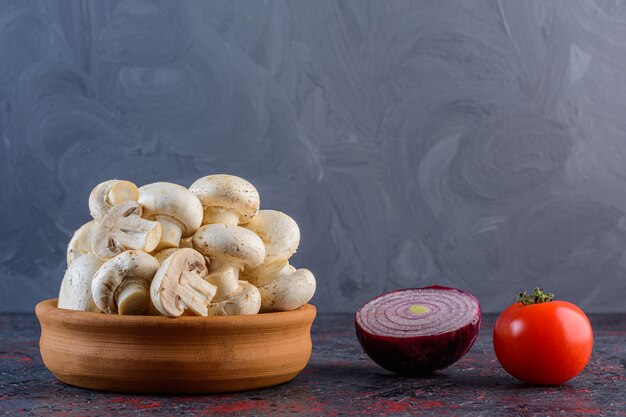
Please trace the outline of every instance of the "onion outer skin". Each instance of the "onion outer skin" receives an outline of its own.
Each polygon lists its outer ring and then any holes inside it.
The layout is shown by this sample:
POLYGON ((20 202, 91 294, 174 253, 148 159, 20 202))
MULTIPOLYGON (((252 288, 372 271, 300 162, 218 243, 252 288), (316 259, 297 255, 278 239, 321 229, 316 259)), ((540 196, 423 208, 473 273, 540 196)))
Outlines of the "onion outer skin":
MULTIPOLYGON (((466 326, 441 334, 406 337, 385 336, 372 334, 359 325, 355 315, 355 325, 357 338, 366 354, 378 365, 392 372, 404 375, 422 375, 448 367, 460 359, 473 345, 478 335, 482 318, 480 304, 476 298, 468 292, 445 286, 435 285, 421 288, 414 288, 415 290, 426 289, 437 289, 445 291, 457 291, 475 299, 478 304, 477 319, 471 320, 466 326)), ((376 299, 398 291, 405 291, 413 289, 403 289, 384 293, 365 303, 364 305, 376 299)))

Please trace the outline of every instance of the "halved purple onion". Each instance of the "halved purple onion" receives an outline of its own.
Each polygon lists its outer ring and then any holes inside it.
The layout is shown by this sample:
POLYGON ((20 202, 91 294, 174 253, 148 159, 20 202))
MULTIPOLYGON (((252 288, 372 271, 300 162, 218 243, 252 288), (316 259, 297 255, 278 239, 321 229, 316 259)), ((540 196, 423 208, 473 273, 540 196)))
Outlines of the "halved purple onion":
POLYGON ((398 290, 383 294, 367 302, 357 311, 355 320, 357 337, 366 354, 380 366, 393 372, 412 375, 423 374, 448 367, 459 359, 470 349, 477 337, 480 328, 481 318, 480 304, 476 298, 467 292, 452 288, 434 285, 430 287, 398 290))

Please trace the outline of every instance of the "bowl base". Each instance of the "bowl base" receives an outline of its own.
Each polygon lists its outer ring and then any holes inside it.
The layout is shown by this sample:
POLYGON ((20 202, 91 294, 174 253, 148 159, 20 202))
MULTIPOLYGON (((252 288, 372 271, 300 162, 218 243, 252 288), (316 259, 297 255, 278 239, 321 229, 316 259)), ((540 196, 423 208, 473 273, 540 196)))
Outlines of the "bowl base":
POLYGON ((163 395, 174 394, 179 395, 190 394, 212 394, 244 391, 267 388, 287 383, 294 379, 301 371, 292 373, 261 378, 254 378, 242 380, 233 380, 217 381, 209 383, 204 382, 194 383, 188 380, 179 381, 153 381, 149 385, 144 381, 136 381, 128 380, 124 381, 104 379, 95 380, 90 377, 83 377, 76 375, 53 374, 54 376, 65 384, 84 389, 106 392, 137 394, 148 394, 163 395))

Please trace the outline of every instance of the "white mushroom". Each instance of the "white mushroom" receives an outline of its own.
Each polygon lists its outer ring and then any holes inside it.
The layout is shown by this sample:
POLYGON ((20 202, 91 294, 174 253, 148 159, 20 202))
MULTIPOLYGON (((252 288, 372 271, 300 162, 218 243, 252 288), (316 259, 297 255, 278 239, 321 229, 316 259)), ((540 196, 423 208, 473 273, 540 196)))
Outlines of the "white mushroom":
POLYGON ((161 314, 171 317, 179 317, 188 309, 201 316, 208 316, 208 306, 216 294, 217 287, 204 280, 208 273, 204 257, 198 252, 189 248, 184 248, 177 250, 164 261, 159 268, 150 287, 151 300, 154 306, 161 314))
POLYGON ((91 235, 90 235, 92 227, 95 221, 93 220, 85 224, 75 231, 68 245, 66 257, 68 267, 79 257, 85 254, 92 252, 91 239, 91 235))
POLYGON ((232 226, 218 223, 202 226, 194 236, 194 248, 202 254, 210 258, 210 274, 206 279, 218 287, 217 301, 219 305, 209 307, 209 315, 222 314, 256 314, 260 305, 260 296, 255 288, 246 284, 242 281, 238 281, 239 274, 244 267, 253 268, 261 263, 265 256, 265 248, 260 238, 253 232, 238 226, 232 226))
POLYGON ((216 175, 210 175, 196 180, 189 188, 200 200, 204 209, 204 213, 202 224, 219 223, 233 225, 244 224, 250 221, 258 212, 260 203, 260 198, 258 192, 254 186, 246 180, 236 176, 221 174, 216 175))
POLYGON ((76 258, 69 267, 65 274, 61 285, 58 302, 58 308, 74 310, 96 312, 100 312, 93 300, 91 285, 94 276, 103 263, 99 258, 92 254, 88 253, 76 258))
POLYGON ((94 253, 101 258, 111 258, 128 249, 141 250, 148 252, 153 251, 159 243, 161 236, 161 226, 159 222, 146 220, 141 217, 142 209, 138 202, 132 201, 127 201, 114 206, 99 220, 93 223, 91 227, 91 246, 94 253))
POLYGON ((289 264, 287 260, 278 260, 258 270, 259 275, 248 277, 251 284, 256 285, 261 295, 261 305, 260 312, 285 311, 294 310, 306 304, 314 295, 316 288, 316 283, 314 275, 307 269, 296 269, 289 264))
POLYGON ((300 240, 300 231, 296 222, 289 216, 282 212, 274 210, 260 210, 256 216, 248 223, 242 226, 256 233, 261 239, 265 245, 266 255, 264 261, 267 264, 280 259, 288 259, 297 251, 300 240))
POLYGON ((242 277, 258 287, 262 301, 261 312, 294 310, 305 304, 313 297, 316 287, 315 279, 312 273, 306 269, 297 270, 289 264, 288 260, 296 251, 299 245, 300 233, 297 223, 290 217, 284 213, 273 210, 261 210, 255 218, 244 227, 253 231, 263 240, 266 250, 265 262, 258 267, 245 269, 242 277))
POLYGON ((99 184, 92 191, 89 197, 89 207, 91 215, 94 219, 98 220, 105 216, 112 207, 118 204, 129 201, 137 201, 139 196, 138 190, 135 184, 131 182, 122 180, 110 180, 99 184))
POLYGON ((162 234, 157 249, 161 249, 169 247, 178 247, 182 238, 192 236, 201 225, 203 213, 202 205, 196 196, 184 187, 175 184, 164 182, 160 182, 142 186, 139 190, 139 202, 143 205, 145 218, 158 221, 162 227, 162 234))
POLYGON ((111 314, 118 313, 122 315, 146 315, 150 308, 150 284, 159 267, 158 261, 147 253, 139 250, 133 250, 124 252, 109 260, 102 265, 95 275, 92 282, 92 291, 95 304, 101 311, 111 314))
POLYGON ((244 267, 253 268, 261 264, 265 257, 265 247, 261 239, 253 232, 238 226, 232 226, 218 223, 202 226, 195 234, 193 240, 194 248, 202 254, 210 258, 210 271, 214 273, 219 271, 225 274, 229 272, 234 277, 235 285, 240 273, 244 267))

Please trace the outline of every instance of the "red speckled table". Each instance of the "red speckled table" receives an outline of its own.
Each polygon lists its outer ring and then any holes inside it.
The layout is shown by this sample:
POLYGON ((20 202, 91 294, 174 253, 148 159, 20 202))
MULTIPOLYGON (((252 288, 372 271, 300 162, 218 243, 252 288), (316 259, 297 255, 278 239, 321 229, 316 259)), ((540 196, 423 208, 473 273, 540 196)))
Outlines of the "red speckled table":
POLYGON ((477 343, 461 361, 446 370, 424 378, 409 378, 396 376, 378 367, 363 354, 354 335, 352 315, 320 315, 313 326, 313 353, 310 364, 293 382, 280 386, 251 392, 202 396, 142 396, 95 392, 67 386, 54 378, 43 365, 38 350, 39 325, 33 315, 0 315, 0 415, 17 416, 109 416, 126 415, 159 416, 191 415, 208 416, 349 416, 451 415, 510 416, 626 416, 626 314, 590 316, 595 332, 594 352, 589 366, 579 377, 560 387, 537 387, 520 383, 506 375, 497 363, 491 344, 491 333, 495 317, 486 315, 477 343))

